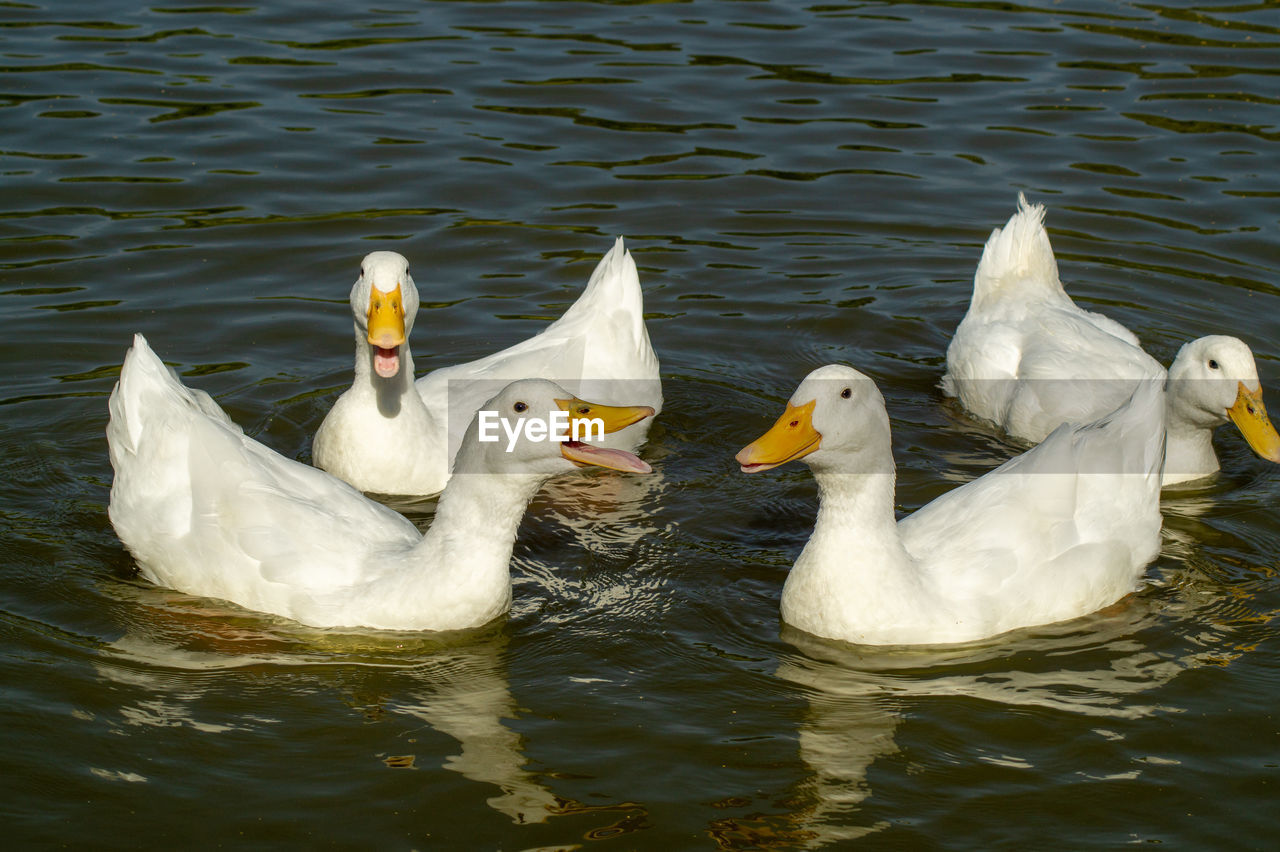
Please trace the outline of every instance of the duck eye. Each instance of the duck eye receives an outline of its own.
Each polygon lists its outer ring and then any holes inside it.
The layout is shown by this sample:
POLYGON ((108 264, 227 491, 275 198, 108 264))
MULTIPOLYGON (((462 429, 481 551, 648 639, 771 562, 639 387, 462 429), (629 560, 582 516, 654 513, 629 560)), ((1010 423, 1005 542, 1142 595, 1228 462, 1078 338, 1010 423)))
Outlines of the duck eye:
POLYGON ((851 388, 845 388, 841 393, 841 398, 847 399, 851 398, 851 388))
POLYGON ((1211 358, 1208 363, 1209 368, 1215 370, 1219 369, 1219 365, 1217 361, 1211 358))
POLYGON ((588 406, 583 406, 578 409, 578 413, 581 415, 586 415, 591 412, 591 408, 588 406))
POLYGON ((528 407, 527 404, 521 401, 517 401, 513 406, 514 411, 518 413, 526 411, 528 407))

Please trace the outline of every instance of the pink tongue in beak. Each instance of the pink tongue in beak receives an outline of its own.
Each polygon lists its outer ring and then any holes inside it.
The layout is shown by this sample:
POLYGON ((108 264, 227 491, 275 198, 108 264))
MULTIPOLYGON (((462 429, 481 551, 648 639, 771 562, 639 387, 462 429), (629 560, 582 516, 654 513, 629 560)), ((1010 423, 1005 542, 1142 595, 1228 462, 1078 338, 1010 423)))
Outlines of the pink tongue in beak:
POLYGON ((561 444, 562 455, 572 461, 624 472, 643 473, 653 472, 651 466, 631 453, 616 449, 600 447, 575 441, 566 441, 561 444))
POLYGON ((400 366, 398 347, 392 348, 375 347, 374 360, 375 371, 380 377, 387 378, 393 377, 398 373, 400 366))

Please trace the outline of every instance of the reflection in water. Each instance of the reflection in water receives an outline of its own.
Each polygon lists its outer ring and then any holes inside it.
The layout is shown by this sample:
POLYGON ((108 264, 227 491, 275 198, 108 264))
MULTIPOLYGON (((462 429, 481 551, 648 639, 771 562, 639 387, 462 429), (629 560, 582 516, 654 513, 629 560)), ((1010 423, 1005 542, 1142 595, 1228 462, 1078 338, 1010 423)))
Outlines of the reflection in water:
POLYGON ((795 787, 796 806, 791 815, 796 837, 811 849, 846 841, 886 828, 888 824, 861 812, 861 804, 876 792, 867 775, 876 760, 898 754, 895 732, 918 699, 947 696, 979 699, 1007 709, 1031 707, 1092 717, 1132 719, 1178 710, 1140 697, 1187 669, 1222 660, 1220 653, 1195 653, 1173 660, 1146 646, 1136 634, 1157 615, 1132 596, 1125 603, 1085 619, 1014 633, 970 645, 903 649, 857 646, 821 639, 784 625, 782 637, 800 652, 782 657, 776 676, 797 686, 809 703, 798 733, 799 755, 811 774, 795 787))
POLYGON ((415 677, 423 682, 423 687, 401 700, 387 700, 386 710, 420 719, 436 730, 457 740, 462 751, 445 759, 443 766, 473 781, 496 785, 502 793, 487 800, 490 807, 520 824, 542 822, 565 803, 543 786, 533 774, 524 770, 523 738, 502 721, 516 718, 518 709, 510 692, 501 650, 506 641, 473 646, 437 656, 415 667, 415 677))
MULTIPOLYGON (((312 694, 332 690, 335 685, 371 720, 382 721, 390 714, 407 715, 456 740, 462 749, 437 764, 472 781, 497 786, 502 793, 487 800, 491 807, 519 824, 544 822, 549 815, 569 811, 571 804, 551 793, 526 766, 523 737, 504 722, 518 717, 518 707, 510 691, 506 668, 507 635, 501 625, 453 634, 345 633, 312 630, 282 621, 275 624, 207 600, 147 589, 148 605, 127 634, 111 644, 105 658, 94 666, 101 681, 138 687, 145 696, 118 706, 123 726, 186 727, 208 734, 257 729, 279 723, 269 712, 232 721, 202 719, 199 707, 206 694, 226 689, 224 681, 204 675, 249 668, 273 671, 296 693, 303 683, 312 694), (353 699, 347 681, 359 682, 353 699), (408 680, 408 690, 390 688, 408 680)), ((433 768, 418 755, 384 753, 377 756, 390 768, 433 768)))

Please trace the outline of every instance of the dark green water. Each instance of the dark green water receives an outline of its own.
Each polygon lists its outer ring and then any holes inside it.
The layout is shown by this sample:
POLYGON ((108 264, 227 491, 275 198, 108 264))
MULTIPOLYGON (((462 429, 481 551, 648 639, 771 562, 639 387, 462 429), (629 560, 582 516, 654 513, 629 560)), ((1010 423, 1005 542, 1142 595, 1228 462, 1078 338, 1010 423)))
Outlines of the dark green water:
MULTIPOLYGON (((1095 616, 946 650, 874 650, 818 641, 779 624, 778 593, 813 520, 815 487, 801 466, 751 478, 738 474, 731 455, 770 423, 796 382, 815 365, 844 360, 878 379, 893 419, 903 512, 1004 460, 1011 448, 945 402, 935 387, 985 236, 1012 213, 1018 190, 1045 204, 1064 280, 1078 301, 1124 322, 1166 363, 1187 338, 1225 332, 1250 342, 1274 406, 1279 403, 1280 9, 1261 3, 828 3, 393 2, 359 10, 343 4, 150 5, 110 2, 0 4, 0 404, 0 651, 1 809, 10 846, 91 848, 686 849, 820 848, 1072 848, 1158 842, 1178 848, 1271 848, 1278 773, 1280 473, 1224 429, 1216 441, 1225 471, 1210 487, 1166 502, 1166 545, 1141 591, 1095 616), (351 373, 348 291, 364 253, 386 247, 409 256, 424 301, 413 344, 420 371, 478 356, 531 334, 571 302, 615 234, 624 234, 638 261, 668 398, 645 453, 653 478, 597 478, 600 501, 535 500, 517 541, 512 615, 484 630, 449 636, 321 632, 157 588, 138 578, 107 520, 106 399, 134 331, 264 443, 297 459, 351 373)), ((425 526, 431 504, 405 507, 425 526)))

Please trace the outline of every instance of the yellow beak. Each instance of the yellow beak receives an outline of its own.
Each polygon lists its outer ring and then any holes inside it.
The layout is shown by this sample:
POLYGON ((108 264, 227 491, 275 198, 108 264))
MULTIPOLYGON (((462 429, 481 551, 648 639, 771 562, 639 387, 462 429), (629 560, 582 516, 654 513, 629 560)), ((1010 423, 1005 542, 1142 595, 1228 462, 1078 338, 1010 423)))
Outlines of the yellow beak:
POLYGON ((820 448, 821 436, 812 425, 812 416, 816 403, 816 399, 799 406, 788 404, 783 414, 767 432, 755 441, 742 449, 735 457, 744 473, 752 473, 770 469, 803 457, 820 448))
POLYGON ((560 409, 569 413, 571 431, 575 422, 591 426, 591 421, 598 420, 602 423, 602 431, 606 434, 614 432, 654 415, 656 410, 649 406, 612 406, 589 402, 576 398, 554 400, 560 409))
POLYGON ((614 432, 654 415, 656 410, 649 406, 611 406, 587 402, 577 398, 554 400, 559 408, 570 415, 569 432, 570 440, 561 442, 561 453, 563 457, 580 465, 588 465, 626 472, 641 473, 651 473, 651 467, 633 454, 622 450, 595 446, 583 442, 579 437, 589 439, 598 432, 606 434, 614 432))
POLYGON ((1280 462, 1280 436, 1270 421, 1262 400, 1261 386, 1255 391, 1248 390, 1243 383, 1239 383, 1237 399, 1227 413, 1251 447, 1260 457, 1275 462, 1280 462))
POLYGON ((371 288, 370 304, 367 317, 368 343, 387 350, 402 345, 406 340, 403 303, 399 282, 392 292, 384 292, 375 287, 371 288))

